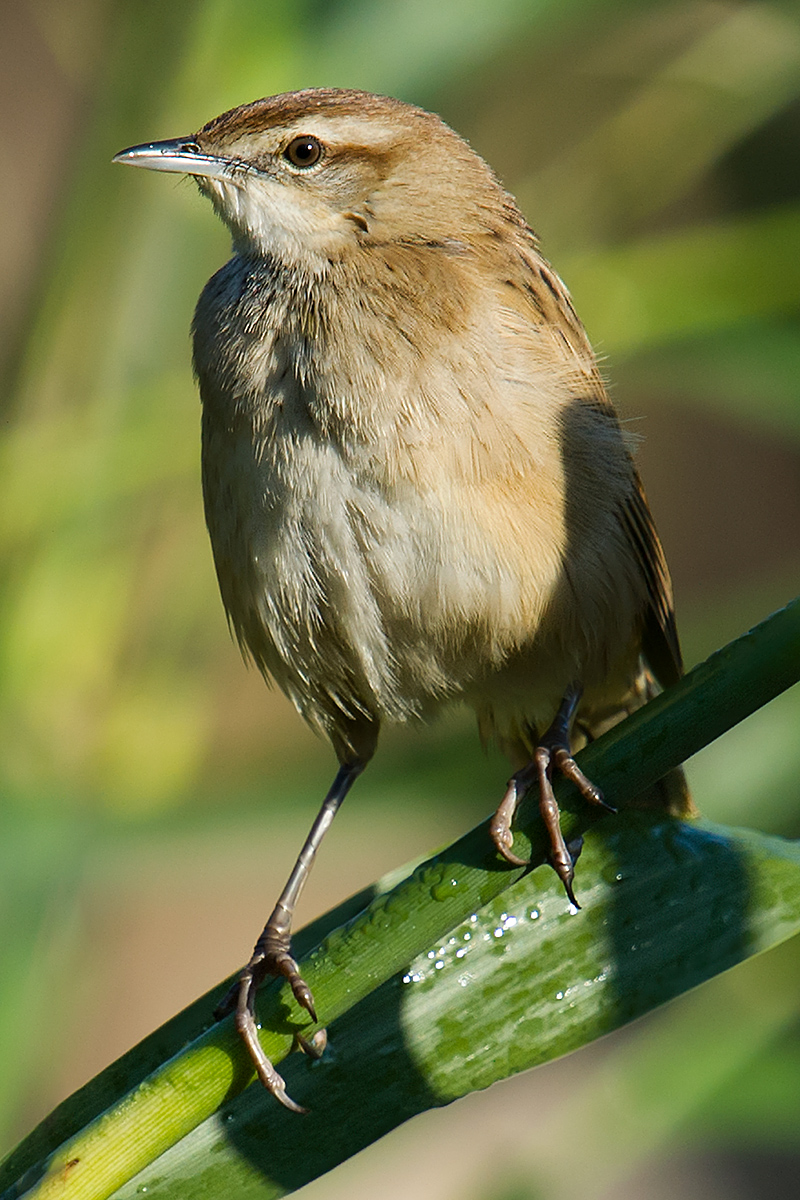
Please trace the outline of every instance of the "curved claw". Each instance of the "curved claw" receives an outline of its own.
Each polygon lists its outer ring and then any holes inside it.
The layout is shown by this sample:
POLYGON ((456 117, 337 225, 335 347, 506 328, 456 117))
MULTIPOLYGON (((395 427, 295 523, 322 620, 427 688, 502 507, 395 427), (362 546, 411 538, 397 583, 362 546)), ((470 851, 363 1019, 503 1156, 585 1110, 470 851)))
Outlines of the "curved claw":
POLYGON ((327 1045, 327 1029, 319 1029, 308 1039, 298 1032, 295 1037, 299 1047, 306 1055, 314 1060, 320 1060, 327 1045))
MULTIPOLYGON (((277 1090, 269 1089, 278 1101, 281 1104, 290 1111, 300 1115, 307 1115, 309 1110, 293 1101, 288 1095, 285 1090, 285 1083, 283 1087, 277 1090)), ((283 1082, 282 1077, 278 1076, 282 1084, 283 1082)))
POLYGON ((502 857, 510 864, 514 866, 526 867, 531 865, 531 860, 521 858, 512 852, 510 848, 510 841, 508 844, 500 842, 494 838, 496 848, 502 857))
POLYGON ((245 1044, 259 1079, 268 1091, 286 1108, 298 1114, 305 1114, 308 1110, 298 1104, 287 1094, 285 1081, 264 1052, 258 1037, 257 1027, 252 1009, 254 991, 252 978, 247 970, 243 974, 240 986, 235 1021, 237 1031, 245 1044))
POLYGON ((240 980, 238 977, 232 986, 228 990, 219 1002, 214 1009, 212 1014, 215 1021, 219 1021, 235 1010, 240 987, 240 980))
POLYGON ((555 746, 551 752, 552 762, 562 775, 573 783, 579 791, 583 799, 592 804, 603 808, 613 814, 617 814, 617 809, 606 802, 602 792, 580 769, 567 748, 562 746, 555 746))
POLYGON ((558 872, 562 885, 570 903, 575 909, 580 910, 581 906, 578 902, 576 898, 573 885, 574 881, 574 870, 572 870, 566 878, 558 872))
POLYGON ((288 977, 292 991, 298 1003, 302 1007, 308 1012, 314 1022, 318 1020, 313 1000, 312 994, 308 986, 299 974, 295 968, 294 974, 288 977))
POLYGON ((518 772, 509 782, 506 793, 491 819, 489 829, 490 835, 499 854, 511 865, 525 867, 530 866, 530 860, 521 858, 510 851, 514 841, 511 824, 521 798, 525 790, 525 772, 518 772))

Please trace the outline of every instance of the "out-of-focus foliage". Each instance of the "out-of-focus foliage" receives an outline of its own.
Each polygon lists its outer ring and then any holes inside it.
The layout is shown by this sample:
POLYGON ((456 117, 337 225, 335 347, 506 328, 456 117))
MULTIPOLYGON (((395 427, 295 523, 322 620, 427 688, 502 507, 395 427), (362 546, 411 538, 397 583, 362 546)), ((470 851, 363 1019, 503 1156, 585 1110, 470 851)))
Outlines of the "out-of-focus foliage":
MULTIPOLYGON (((182 838, 205 838, 211 855, 221 835, 196 833, 197 806, 246 813, 267 788, 280 798, 275 814, 316 800, 331 764, 329 752, 306 734, 285 703, 242 668, 226 633, 202 520, 199 490, 197 400, 189 366, 188 325, 199 288, 227 254, 226 235, 191 184, 110 166, 112 153, 130 143, 187 133, 227 106, 283 89, 327 83, 386 91, 435 109, 489 160, 521 202, 604 356, 615 400, 643 441, 643 470, 673 568, 687 659, 694 661, 796 592, 800 551, 800 16, 795 4, 611 0, 174 0, 87 0, 67 7, 41 0, 29 9, 39 34, 82 99, 61 173, 53 176, 54 220, 38 239, 28 319, 16 315, 0 438, 0 775, 5 808, 0 1000, 0 1115, 16 1133, 34 1111, 49 1055, 33 1031, 48 1013, 54 1033, 71 1027, 67 968, 81 943, 81 901, 111 855, 123 877, 133 830, 169 828, 177 857, 182 838)), ((709 817, 800 833, 800 699, 792 693, 689 764, 698 802, 709 817)), ((360 789, 382 803, 401 802, 411 824, 431 798, 464 805, 464 824, 493 807, 504 767, 481 757, 469 722, 458 716, 431 731, 391 733, 360 789)), ((704 1129, 744 1128, 767 1084, 748 1091, 746 1062, 736 1057, 723 1102, 697 1119, 704 1129)), ((759 1064, 759 1078, 774 1078, 773 1106, 783 1113, 783 1144, 800 1148, 800 1097, 788 1074, 759 1064)), ((767 1059, 775 1065, 798 1051, 790 1035, 767 1059)), ((668 1046, 669 1013, 658 1036, 668 1046)))

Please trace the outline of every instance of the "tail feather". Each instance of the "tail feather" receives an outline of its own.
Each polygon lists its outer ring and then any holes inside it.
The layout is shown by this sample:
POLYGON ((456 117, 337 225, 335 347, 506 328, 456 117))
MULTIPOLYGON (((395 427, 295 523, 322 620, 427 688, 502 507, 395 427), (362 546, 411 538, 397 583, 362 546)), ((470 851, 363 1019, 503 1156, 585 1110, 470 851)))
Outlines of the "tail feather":
MULTIPOLYGON (((605 712, 579 718, 573 740, 573 752, 615 726, 661 692, 661 688, 643 661, 633 688, 624 702, 605 712)), ((697 810, 691 795, 683 767, 676 767, 630 802, 631 807, 664 811, 673 816, 682 818, 696 816, 697 810)))

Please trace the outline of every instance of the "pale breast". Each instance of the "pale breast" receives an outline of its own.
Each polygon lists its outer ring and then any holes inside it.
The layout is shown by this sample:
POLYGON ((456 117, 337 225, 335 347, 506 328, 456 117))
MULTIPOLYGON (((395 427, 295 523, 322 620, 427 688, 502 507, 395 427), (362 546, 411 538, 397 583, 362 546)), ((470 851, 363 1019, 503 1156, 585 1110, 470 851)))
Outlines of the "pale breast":
MULTIPOLYGON (((507 707, 518 719, 550 705, 575 670, 598 674, 617 644, 629 644, 639 598, 635 574, 616 521, 608 479, 590 471, 592 430, 565 420, 571 406, 566 372, 536 359, 536 343, 505 339, 514 314, 478 312, 468 339, 481 339, 478 353, 465 356, 463 330, 422 363, 407 337, 399 337, 386 351, 363 308, 348 313, 349 331, 333 331, 317 309, 264 263, 234 259, 206 285, 195 319, 195 359, 203 401, 203 476, 206 513, 222 595, 237 637, 261 668, 273 676, 312 725, 330 734, 338 722, 366 714, 377 721, 423 714, 443 698, 465 693, 471 703, 507 707), (337 351, 348 335, 348 354, 337 351)), ((625 485, 625 453, 610 481, 614 489, 625 485)))

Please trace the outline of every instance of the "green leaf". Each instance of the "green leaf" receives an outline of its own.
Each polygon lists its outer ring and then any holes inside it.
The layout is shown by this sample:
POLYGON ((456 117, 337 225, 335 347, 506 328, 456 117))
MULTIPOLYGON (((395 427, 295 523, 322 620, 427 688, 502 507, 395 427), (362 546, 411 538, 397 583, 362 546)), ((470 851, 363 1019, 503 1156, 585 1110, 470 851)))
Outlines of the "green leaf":
POLYGON ((117 1200, 170 1196, 193 1200, 208 1196, 279 1197, 314 1179, 411 1116, 575 1049, 800 928, 800 847, 751 833, 710 826, 698 827, 628 812, 622 820, 606 819, 589 836, 580 862, 582 911, 571 910, 548 868, 540 868, 489 903, 330 1027, 333 1055, 315 1065, 295 1055, 283 1065, 291 1091, 312 1109, 302 1122, 281 1111, 261 1087, 250 1087, 116 1193, 117 1200))
MULTIPOLYGON (((548 872, 526 873, 498 861, 484 823, 372 901, 301 960, 308 983, 335 1032, 334 1053, 315 1068, 304 1062, 290 1063, 290 1088, 316 1112, 287 1134, 274 1101, 252 1086, 253 1070, 228 1019, 208 1027, 210 998, 203 998, 67 1101, 7 1159, 1 1180, 8 1195, 96 1200, 112 1195, 172 1148, 178 1159, 162 1181, 170 1196, 190 1165, 192 1178, 203 1146, 216 1162, 229 1152, 259 1194, 276 1195, 299 1185, 410 1115, 581 1045, 800 929, 800 853, 794 844, 747 833, 724 832, 631 812, 596 828, 578 877, 586 912, 572 912, 548 872), (253 1146, 269 1147, 273 1133, 286 1154, 271 1183, 253 1146), (317 1127, 316 1157, 309 1152, 309 1127, 317 1127), (303 1153, 289 1154, 292 1138, 302 1139, 303 1153)), ((800 678, 800 603, 799 599, 697 667, 678 684, 580 754, 582 766, 616 804, 628 802, 672 767, 800 678)), ((263 1046, 275 1062, 289 1054, 296 1030, 309 1031, 307 1017, 277 981, 258 996, 263 1046)), ((598 824, 599 817, 562 785, 563 826, 568 839, 598 824)), ((531 831, 517 831, 518 849, 542 863, 546 845, 537 821, 531 831)), ((219 1190, 231 1191, 226 1170, 219 1190)))

